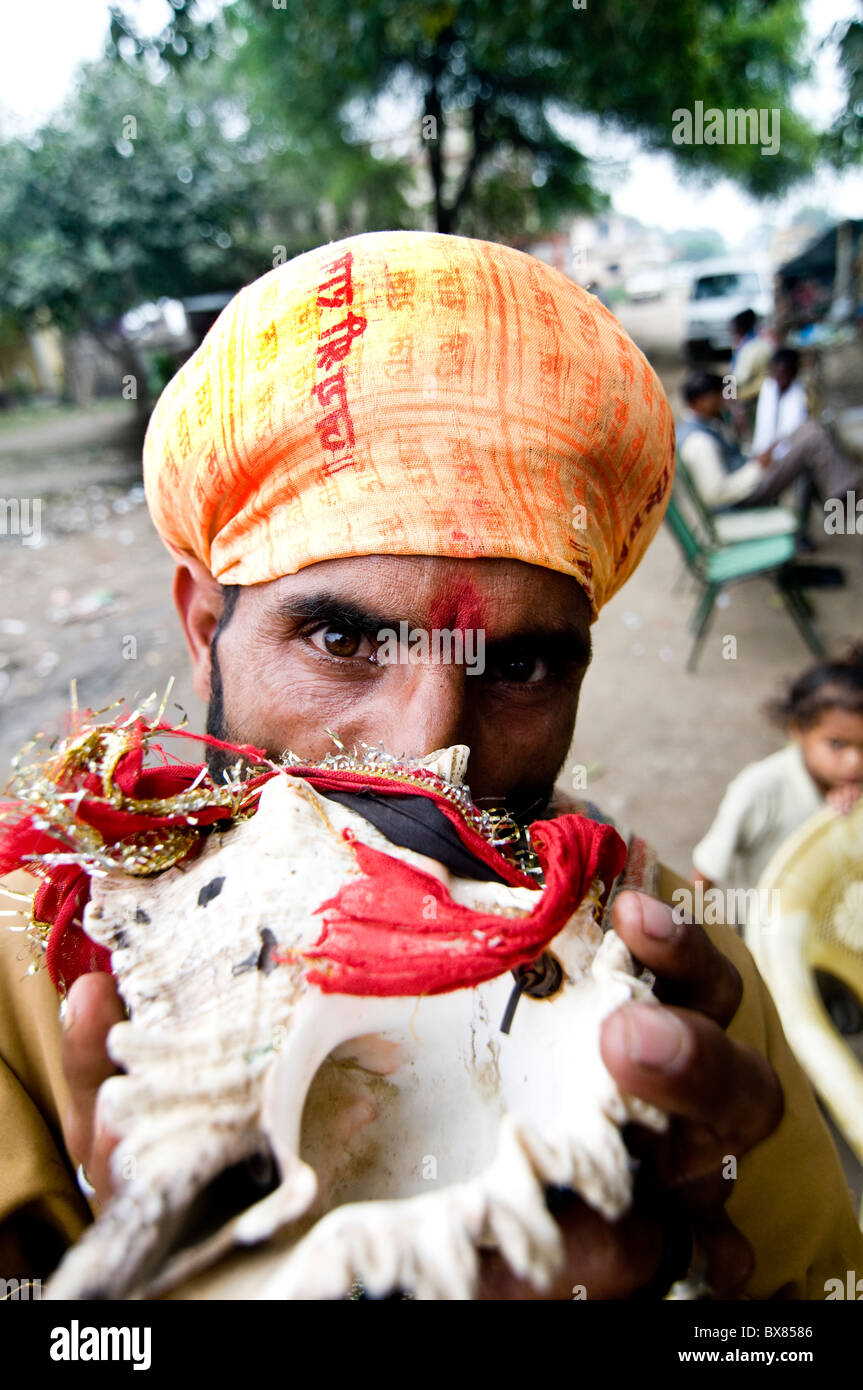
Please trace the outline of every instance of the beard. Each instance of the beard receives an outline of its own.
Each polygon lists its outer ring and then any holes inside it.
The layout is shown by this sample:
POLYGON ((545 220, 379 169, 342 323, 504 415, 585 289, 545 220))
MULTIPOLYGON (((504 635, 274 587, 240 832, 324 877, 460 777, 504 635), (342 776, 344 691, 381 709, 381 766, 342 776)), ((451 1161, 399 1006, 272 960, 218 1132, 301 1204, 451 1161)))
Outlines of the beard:
MULTIPOLYGON (((211 645, 210 697, 207 708, 206 731, 208 735, 226 742, 240 742, 228 728, 225 711, 224 688, 218 655, 218 630, 211 645)), ((231 773, 239 760, 244 764, 249 760, 241 759, 240 755, 221 748, 206 746, 206 764, 212 778, 218 785, 227 780, 232 780, 231 773)))

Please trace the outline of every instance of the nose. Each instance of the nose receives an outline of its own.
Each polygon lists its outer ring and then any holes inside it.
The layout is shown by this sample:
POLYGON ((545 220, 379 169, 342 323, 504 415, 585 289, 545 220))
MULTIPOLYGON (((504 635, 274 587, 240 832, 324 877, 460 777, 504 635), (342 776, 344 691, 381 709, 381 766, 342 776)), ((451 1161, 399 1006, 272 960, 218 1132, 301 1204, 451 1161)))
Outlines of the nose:
POLYGON ((470 689, 463 665, 422 664, 400 668, 400 687, 393 703, 393 713, 390 719, 390 740, 387 746, 411 757, 423 757, 438 749, 461 743, 471 745, 472 731, 470 689))

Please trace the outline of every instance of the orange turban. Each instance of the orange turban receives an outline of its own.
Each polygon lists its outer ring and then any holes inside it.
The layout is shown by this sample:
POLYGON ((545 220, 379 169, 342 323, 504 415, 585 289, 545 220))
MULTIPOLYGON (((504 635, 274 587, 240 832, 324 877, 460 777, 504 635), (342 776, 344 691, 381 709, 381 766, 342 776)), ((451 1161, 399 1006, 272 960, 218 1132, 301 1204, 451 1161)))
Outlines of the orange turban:
POLYGON ((659 524, 673 471, 673 418, 658 377, 610 312, 566 276, 521 251, 486 241, 419 231, 382 231, 350 237, 298 256, 267 273, 235 296, 156 404, 144 443, 144 478, 153 522, 173 553, 198 557, 221 583, 254 584, 292 573, 318 561, 371 554, 511 558, 570 574, 580 582, 596 612, 633 571, 659 524))

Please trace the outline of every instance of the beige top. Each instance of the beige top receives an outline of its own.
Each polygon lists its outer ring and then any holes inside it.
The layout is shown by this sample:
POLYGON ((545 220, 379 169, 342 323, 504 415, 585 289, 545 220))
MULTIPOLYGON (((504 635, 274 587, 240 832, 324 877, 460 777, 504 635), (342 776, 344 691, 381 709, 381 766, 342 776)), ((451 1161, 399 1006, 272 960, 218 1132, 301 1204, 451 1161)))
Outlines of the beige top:
POLYGON ((825 803, 821 794, 805 767, 798 743, 790 743, 780 751, 743 769, 728 785, 710 829, 693 851, 693 864, 698 872, 717 884, 755 889, 766 866, 783 841, 825 803))
POLYGON ((727 472, 724 466, 719 444, 702 430, 695 430, 679 444, 680 456, 689 469, 698 492, 707 506, 712 509, 741 501, 751 494, 763 475, 763 470, 757 460, 752 459, 733 472, 727 472))
POLYGON ((774 349, 772 343, 760 334, 750 338, 737 349, 732 362, 733 373, 736 379, 736 398, 740 401, 747 401, 756 397, 767 374, 774 349))

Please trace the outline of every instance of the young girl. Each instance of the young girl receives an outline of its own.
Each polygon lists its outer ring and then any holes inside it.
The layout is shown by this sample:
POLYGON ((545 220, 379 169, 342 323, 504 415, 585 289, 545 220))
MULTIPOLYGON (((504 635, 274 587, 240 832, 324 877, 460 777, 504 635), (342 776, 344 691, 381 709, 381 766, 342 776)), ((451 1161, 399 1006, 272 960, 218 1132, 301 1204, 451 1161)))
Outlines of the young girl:
MULTIPOLYGON (((768 707, 771 715, 791 736, 784 749, 743 769, 729 784, 710 829, 693 852, 694 882, 702 881, 705 893, 713 885, 755 888, 765 867, 786 838, 826 802, 840 814, 848 813, 863 791, 863 644, 851 648, 843 658, 818 663, 792 682, 786 697, 768 707)), ((824 988, 825 999, 841 1031, 856 1031, 863 1026, 863 1013, 844 989, 833 1008, 834 990, 824 988)))

